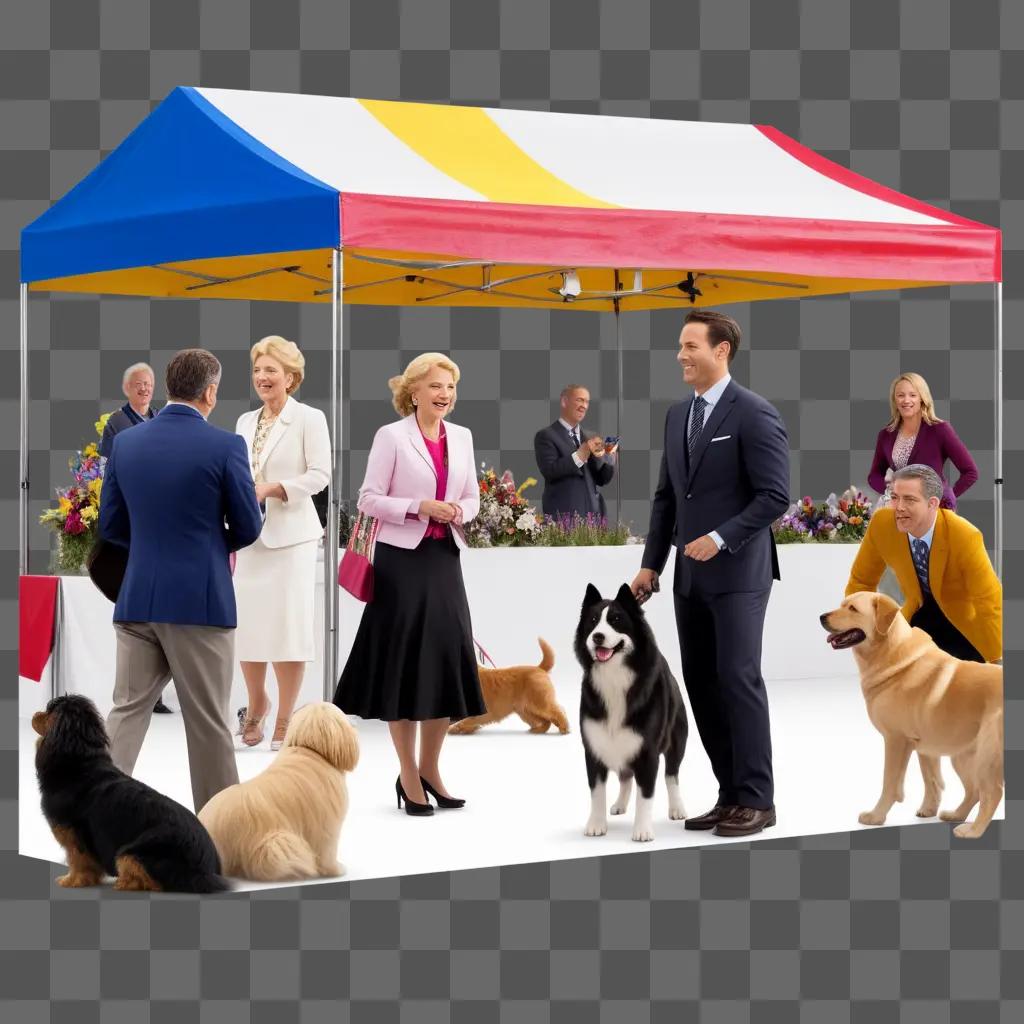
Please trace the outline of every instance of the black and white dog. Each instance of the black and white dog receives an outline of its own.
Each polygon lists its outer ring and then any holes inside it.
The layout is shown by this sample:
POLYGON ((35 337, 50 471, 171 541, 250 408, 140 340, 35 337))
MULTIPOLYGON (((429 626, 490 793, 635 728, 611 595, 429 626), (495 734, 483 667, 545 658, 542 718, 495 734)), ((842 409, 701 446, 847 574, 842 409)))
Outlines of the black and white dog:
POLYGON ((621 789, 610 813, 625 814, 635 776, 639 790, 632 840, 653 841, 652 804, 660 757, 664 755, 670 820, 685 819, 678 778, 688 733, 687 715, 679 687, 657 646, 649 624, 629 587, 623 583, 614 600, 605 600, 592 584, 588 585, 575 638, 575 652, 584 672, 581 691, 581 727, 591 799, 591 810, 584 834, 597 837, 607 833, 606 779, 609 771, 617 772, 621 789))

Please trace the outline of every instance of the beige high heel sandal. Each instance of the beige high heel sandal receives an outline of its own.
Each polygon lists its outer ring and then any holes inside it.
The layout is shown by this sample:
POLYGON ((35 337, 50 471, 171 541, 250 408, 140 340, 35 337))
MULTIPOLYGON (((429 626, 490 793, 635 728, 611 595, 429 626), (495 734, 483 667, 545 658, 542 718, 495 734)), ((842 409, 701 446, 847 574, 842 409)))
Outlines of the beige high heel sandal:
POLYGON ((241 734, 242 742, 247 746, 251 747, 256 746, 264 740, 264 724, 269 713, 269 709, 259 718, 251 717, 247 713, 242 723, 241 734))
POLYGON ((290 721, 290 717, 282 722, 279 720, 276 722, 274 735, 271 741, 270 748, 273 752, 281 749, 287 730, 290 721))

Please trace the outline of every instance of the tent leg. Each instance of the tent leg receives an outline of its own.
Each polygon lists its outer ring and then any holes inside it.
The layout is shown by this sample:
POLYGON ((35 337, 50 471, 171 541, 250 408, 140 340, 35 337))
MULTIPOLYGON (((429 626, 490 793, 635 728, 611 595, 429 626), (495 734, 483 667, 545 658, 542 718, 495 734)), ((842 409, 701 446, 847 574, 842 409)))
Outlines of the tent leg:
MULTIPOLYGON (((619 300, 614 298, 613 302, 616 330, 617 382, 616 434, 621 438, 622 432, 623 406, 623 364, 622 335, 619 300)), ((622 505, 621 492, 622 482, 621 465, 622 451, 620 442, 620 447, 615 457, 616 503, 616 527, 621 526, 622 516, 622 505)), ((615 272, 615 291, 620 290, 619 272, 615 272)))
POLYGON ((324 660, 323 699, 328 702, 332 699, 339 675, 339 624, 340 596, 337 582, 341 493, 343 469, 343 421, 341 404, 343 369, 342 365, 343 351, 343 257, 341 248, 335 248, 332 262, 332 330, 330 398, 330 421, 333 455, 328 508, 328 523, 324 561, 324 660))
POLYGON ((21 283, 19 293, 20 308, 19 329, 20 363, 20 443, 19 454, 20 476, 19 505, 19 575, 27 575, 29 570, 29 397, 28 376, 29 370, 28 347, 28 284, 21 283))
POLYGON ((1002 459, 1003 437, 1003 334, 1002 311, 1002 282, 996 282, 994 289, 995 311, 995 370, 994 479, 994 535, 995 569, 998 576, 1002 579, 1003 527, 1003 509, 1002 505, 1003 485, 1003 468, 1002 459))

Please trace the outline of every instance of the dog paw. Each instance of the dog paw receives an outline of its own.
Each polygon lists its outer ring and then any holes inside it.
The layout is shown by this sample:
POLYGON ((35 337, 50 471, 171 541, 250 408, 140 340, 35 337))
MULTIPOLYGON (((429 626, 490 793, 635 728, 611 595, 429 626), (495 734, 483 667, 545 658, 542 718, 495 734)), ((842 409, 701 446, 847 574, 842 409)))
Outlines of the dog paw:
POLYGON ((686 816, 685 810, 683 806, 673 806, 669 808, 669 819, 674 821, 679 820, 685 820, 686 816))
POLYGON ((940 811, 938 816, 941 821, 946 822, 961 822, 964 820, 964 816, 955 810, 940 811))
POLYGON ((617 801, 610 807, 610 814, 615 815, 621 815, 625 813, 627 809, 627 802, 621 802, 617 801))
POLYGON ((632 840, 638 842, 648 842, 653 841, 655 837, 653 829, 649 826, 636 826, 632 834, 632 840))
POLYGON ((603 821, 598 821, 592 820, 587 823, 584 835, 590 837, 602 836, 607 834, 607 823, 603 821))
POLYGON ((886 816, 873 811, 861 813, 858 818, 859 824, 866 825, 876 826, 884 824, 886 816))
POLYGON ((323 865, 320 870, 321 877, 339 877, 344 876, 347 870, 344 864, 337 862, 333 864, 323 865))
POLYGON ((980 837, 986 829, 979 828, 975 822, 965 822, 953 828, 953 832, 956 837, 963 839, 975 839, 980 837))
POLYGON ((89 884, 81 879, 82 877, 69 873, 56 878, 57 885, 68 888, 83 887, 89 884))
POLYGON ((926 804, 920 807, 916 812, 916 816, 920 818, 931 818, 936 816, 938 812, 938 805, 926 804))

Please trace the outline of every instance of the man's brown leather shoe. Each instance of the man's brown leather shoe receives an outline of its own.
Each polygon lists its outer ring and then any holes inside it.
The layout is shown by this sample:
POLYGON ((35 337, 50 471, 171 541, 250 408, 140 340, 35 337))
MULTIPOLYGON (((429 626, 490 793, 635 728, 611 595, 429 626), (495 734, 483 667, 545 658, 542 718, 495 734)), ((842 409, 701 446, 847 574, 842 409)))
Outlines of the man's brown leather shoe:
POLYGON ((717 805, 701 816, 688 818, 685 822, 685 828, 691 830, 709 830, 714 828, 739 808, 729 805, 717 805))
POLYGON ((754 835, 776 824, 776 814, 774 808, 764 809, 758 809, 743 807, 733 807, 731 815, 719 822, 715 828, 713 834, 722 837, 738 837, 754 835))

